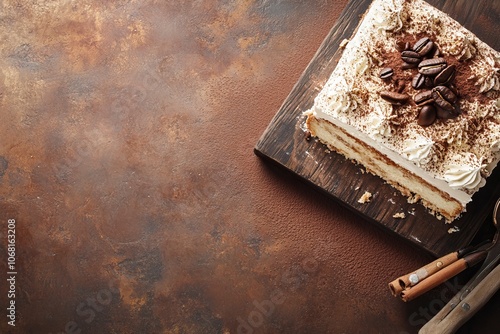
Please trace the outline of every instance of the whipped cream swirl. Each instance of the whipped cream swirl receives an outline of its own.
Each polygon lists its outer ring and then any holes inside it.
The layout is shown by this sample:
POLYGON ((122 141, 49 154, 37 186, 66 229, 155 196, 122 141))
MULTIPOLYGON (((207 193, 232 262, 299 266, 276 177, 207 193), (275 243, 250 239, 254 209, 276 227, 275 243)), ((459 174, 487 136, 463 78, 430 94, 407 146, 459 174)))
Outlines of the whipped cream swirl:
POLYGON ((359 52, 356 52, 358 57, 354 64, 355 71, 358 76, 360 76, 364 75, 371 65, 370 59, 368 58, 364 52, 360 51, 357 51, 359 52))
POLYGON ((491 160, 492 161, 487 161, 486 167, 483 171, 486 177, 489 177, 497 165, 498 164, 498 160, 500 160, 500 138, 492 143, 491 146, 491 152, 493 156, 491 160))
POLYGON ((401 17, 401 13, 403 8, 403 0, 391 0, 384 3, 382 9, 378 11, 377 15, 374 18, 374 24, 378 31, 384 33, 387 31, 397 32, 401 29, 403 25, 401 17))
POLYGON ((385 103, 383 104, 376 104, 372 113, 368 116, 367 121, 368 132, 371 137, 379 140, 392 135, 392 131, 390 123, 391 119, 392 107, 390 104, 385 103), (390 108, 390 110, 387 109, 390 108))
POLYGON ((491 146, 491 149, 493 153, 500 153, 500 139, 496 140, 491 146))
POLYGON ((317 112, 321 112, 324 107, 330 115, 338 117, 342 114, 346 114, 351 110, 355 109, 358 105, 355 95, 351 90, 351 87, 344 78, 338 78, 338 79, 328 83, 326 89, 331 89, 331 94, 324 99, 322 103, 315 105, 317 112))
POLYGON ((473 154, 468 154, 465 156, 458 156, 455 160, 456 162, 449 165, 448 168, 444 174, 444 178, 453 189, 464 189, 473 190, 483 186, 485 181, 481 175, 481 169, 484 167, 477 157, 473 154), (464 164, 459 163, 459 161, 464 161, 464 164))
POLYGON ((407 159, 413 162, 418 166, 425 165, 431 160, 433 148, 435 143, 431 140, 422 136, 412 139, 406 139, 403 144, 403 153, 407 159))
POLYGON ((479 92, 482 93, 487 92, 491 90, 500 90, 500 79, 497 73, 497 71, 490 71, 490 72, 486 74, 483 78, 478 79, 477 82, 480 87, 479 92))
POLYGON ((485 93, 492 90, 500 91, 500 65, 497 64, 500 63, 500 58, 492 57, 488 57, 484 60, 473 65, 477 68, 478 73, 483 73, 480 75, 473 75, 468 79, 476 79, 476 85, 480 87, 479 92, 481 93, 485 93))
POLYGON ((451 55, 456 56, 459 60, 464 61, 472 58, 476 55, 477 51, 476 47, 473 44, 469 38, 462 34, 459 34, 459 42, 451 45, 449 51, 451 55))
POLYGON ((337 116, 342 113, 345 113, 352 108, 356 108, 356 101, 352 99, 348 93, 344 92, 335 96, 335 97, 328 106, 328 109, 331 111, 332 115, 337 116))
POLYGON ((461 51, 458 55, 458 59, 462 61, 468 60, 474 57, 477 51, 477 50, 472 44, 469 39, 465 38, 463 42, 463 46, 462 53, 461 51))
POLYGON ((497 159, 500 159, 500 139, 497 140, 492 143, 491 148, 493 154, 493 158, 491 162, 486 166, 486 170, 488 173, 489 176, 497 165, 497 159))

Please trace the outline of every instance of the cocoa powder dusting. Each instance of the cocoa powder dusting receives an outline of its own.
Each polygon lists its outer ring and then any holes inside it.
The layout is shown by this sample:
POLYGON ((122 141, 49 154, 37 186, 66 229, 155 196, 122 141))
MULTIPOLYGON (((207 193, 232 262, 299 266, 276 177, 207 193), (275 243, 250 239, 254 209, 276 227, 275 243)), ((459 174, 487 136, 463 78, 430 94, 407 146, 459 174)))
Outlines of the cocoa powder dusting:
MULTIPOLYGON (((390 80, 386 80, 389 90, 408 93, 408 82, 411 82, 413 76, 418 72, 417 68, 411 69, 401 69, 404 63, 401 57, 401 53, 396 50, 388 53, 383 54, 384 60, 384 66, 392 68, 394 72, 390 80)), ((408 102, 412 103, 412 99, 408 102)))
POLYGON ((480 87, 475 84, 478 78, 474 78, 472 72, 470 68, 470 61, 460 61, 456 58, 452 56, 444 56, 448 64, 456 66, 456 76, 455 78, 456 86, 458 90, 460 98, 469 101, 467 102, 472 102, 476 100, 481 104, 486 104, 490 101, 486 95, 479 92, 480 87))

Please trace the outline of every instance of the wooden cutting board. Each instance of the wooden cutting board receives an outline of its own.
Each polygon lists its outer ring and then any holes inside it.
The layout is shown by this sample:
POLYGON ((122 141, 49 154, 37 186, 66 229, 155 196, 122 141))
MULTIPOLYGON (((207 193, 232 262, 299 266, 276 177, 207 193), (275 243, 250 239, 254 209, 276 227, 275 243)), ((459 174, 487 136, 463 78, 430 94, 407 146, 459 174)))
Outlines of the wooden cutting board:
MULTIPOLYGON (((355 0, 350 1, 296 84, 255 146, 255 153, 287 169, 362 216, 388 230, 394 232, 436 256, 440 256, 468 245, 482 225, 490 214, 495 201, 500 195, 500 168, 496 168, 486 185, 474 197, 465 214, 451 224, 446 224, 433 216, 420 204, 409 204, 406 198, 378 177, 365 172, 362 167, 333 152, 329 152, 324 145, 313 139, 308 141, 303 130, 304 120, 302 113, 311 107, 315 97, 335 67, 340 56, 338 49, 341 40, 350 37, 357 26, 361 16, 367 9, 372 0, 355 0), (361 204, 357 201, 366 190, 374 195, 369 203, 361 204), (407 218, 401 219, 392 218, 395 213, 404 213, 407 218), (449 233, 449 228, 455 228, 457 232, 449 233)), ((500 40, 496 34, 500 25, 500 1, 480 0, 473 1, 461 0, 432 1, 427 1, 451 16, 496 50, 500 50, 500 40)))

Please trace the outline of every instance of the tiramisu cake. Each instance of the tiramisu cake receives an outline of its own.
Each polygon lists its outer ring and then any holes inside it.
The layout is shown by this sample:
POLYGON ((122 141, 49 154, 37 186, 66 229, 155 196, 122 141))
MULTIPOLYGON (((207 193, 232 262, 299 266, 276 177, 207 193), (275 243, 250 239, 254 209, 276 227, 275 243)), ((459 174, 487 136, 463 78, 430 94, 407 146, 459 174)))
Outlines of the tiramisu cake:
POLYGON ((335 69, 315 100, 313 107, 306 112, 308 130, 331 149, 363 165, 367 170, 383 179, 413 200, 418 199, 432 212, 449 222, 459 217, 472 197, 485 183, 500 159, 500 54, 447 15, 421 0, 374 0, 351 39, 342 43, 343 52, 335 69))

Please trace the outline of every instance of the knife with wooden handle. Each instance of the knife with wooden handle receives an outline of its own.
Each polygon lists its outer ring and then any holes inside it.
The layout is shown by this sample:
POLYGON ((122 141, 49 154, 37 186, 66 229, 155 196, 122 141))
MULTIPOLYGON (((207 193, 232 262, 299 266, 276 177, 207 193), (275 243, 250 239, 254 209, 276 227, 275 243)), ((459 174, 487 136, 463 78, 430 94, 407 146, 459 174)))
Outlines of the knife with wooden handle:
POLYGON ((498 264, 486 277, 482 279, 480 283, 467 295, 443 318, 440 313, 446 309, 446 307, 420 329, 419 334, 432 334, 439 333, 441 334, 454 333, 476 313, 480 308, 484 306, 487 302, 500 288, 500 267, 498 264))

